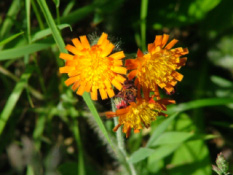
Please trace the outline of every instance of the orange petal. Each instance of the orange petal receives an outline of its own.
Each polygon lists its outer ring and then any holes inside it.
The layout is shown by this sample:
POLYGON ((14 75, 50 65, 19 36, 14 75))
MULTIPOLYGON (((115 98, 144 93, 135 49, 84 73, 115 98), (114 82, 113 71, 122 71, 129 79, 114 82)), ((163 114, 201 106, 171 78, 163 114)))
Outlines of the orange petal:
POLYGON ((115 53, 110 55, 109 57, 116 59, 121 59, 125 57, 124 52, 122 51, 118 52, 115 53))
POLYGON ((165 49, 171 49, 178 41, 179 40, 173 39, 170 43, 166 45, 165 49))
POLYGON ((115 79, 114 80, 113 79, 111 83, 114 85, 112 86, 114 86, 120 91, 122 89, 122 85, 115 79))
POLYGON ((164 87, 164 88, 169 94, 175 89, 173 87, 168 85, 169 86, 164 87))
POLYGON ((174 80, 168 83, 171 85, 174 86, 178 83, 176 82, 178 81, 174 80))
POLYGON ((81 83, 80 87, 79 87, 77 92, 75 93, 77 94, 81 96, 82 96, 85 91, 86 82, 82 82, 84 83, 81 83))
POLYGON ((103 41, 107 39, 108 35, 107 34, 103 32, 97 43, 99 45, 100 45, 104 42, 103 41))
POLYGON ((116 73, 125 74, 127 73, 127 69, 124 67, 115 66, 111 68, 112 71, 116 73))
POLYGON ((165 34, 163 34, 162 42, 161 45, 162 43, 162 48, 165 46, 169 38, 169 35, 165 34))
POLYGON ((126 138, 128 138, 130 136, 131 132, 131 127, 128 127, 126 133, 126 138))
POLYGON ((116 112, 108 111, 106 112, 105 113, 106 117, 111 118, 111 117, 115 117, 116 116, 116 112))
POLYGON ((80 80, 80 77, 79 76, 75 76, 75 77, 68 78, 65 82, 66 86, 68 86, 74 83, 75 82, 80 80))
POLYGON ((184 58, 180 58, 180 62, 176 65, 179 67, 184 66, 186 64, 187 58, 188 57, 182 57, 184 58))
POLYGON ((177 102, 175 100, 169 99, 163 99, 159 100, 156 102, 167 105, 171 104, 175 104, 177 102))
POLYGON ((116 113, 117 116, 125 114, 129 111, 129 108, 127 107, 122 109, 118 109, 117 108, 116 113))
POLYGON ((154 43, 155 45, 155 47, 160 46, 162 43, 162 35, 156 35, 154 43))
POLYGON ((149 100, 149 93, 150 93, 149 89, 143 86, 142 89, 143 91, 144 97, 148 102, 149 100))
POLYGON ((119 128, 121 125, 122 124, 119 124, 113 128, 113 131, 116 132, 119 128))
POLYGON ((85 91, 88 92, 90 92, 92 85, 89 81, 88 81, 85 87, 85 91))
POLYGON ((65 48, 70 52, 76 55, 78 55, 80 53, 78 49, 73 46, 68 44, 65 48))
POLYGON ((110 81, 106 79, 104 82, 105 85, 107 89, 113 88, 112 87, 110 81))
POLYGON ((66 66, 69 66, 74 67, 77 63, 77 61, 75 60, 70 60, 66 61, 66 66))
POLYGON ((107 93, 110 99, 111 98, 115 95, 115 94, 112 88, 108 89, 107 88, 107 93))
POLYGON ((93 100, 97 100, 98 98, 97 93, 97 89, 92 87, 91 96, 92 101, 93 100))
POLYGON ((77 82, 75 82, 72 87, 71 87, 74 92, 78 87, 79 87, 80 83, 79 81, 77 82))
POLYGON ((143 53, 139 48, 137 52, 137 57, 143 57, 145 55, 143 53))
POLYGON ((183 75, 175 71, 173 71, 171 75, 177 80, 180 81, 183 79, 183 75))
POLYGON ((59 70, 60 73, 68 73, 74 70, 75 68, 76 67, 67 66, 63 66, 65 67, 60 67, 59 70))
POLYGON ((158 87, 158 85, 155 85, 154 94, 154 95, 157 99, 158 101, 160 99, 160 95, 158 87))
POLYGON ((116 66, 122 66, 123 65, 122 60, 113 60, 113 65, 116 66))
POLYGON ((148 43, 148 52, 152 52, 153 48, 155 48, 154 43, 150 43, 149 45, 148 43))
POLYGON ((64 53, 60 53, 59 58, 66 60, 73 60, 73 57, 75 56, 68 54, 64 53))
POLYGON ((110 43, 108 44, 107 45, 102 52, 102 56, 106 56, 110 54, 114 48, 115 47, 114 44, 110 43))
POLYGON ((134 133, 139 133, 141 131, 138 129, 134 129, 134 133))
POLYGON ((104 89, 100 88, 99 90, 101 97, 103 100, 108 98, 107 93, 104 89))
POLYGON ((131 71, 128 75, 128 79, 131 80, 136 76, 138 71, 136 70, 131 71))
POLYGON ((126 79, 127 78, 125 78, 122 76, 118 74, 116 77, 116 78, 120 83, 124 83, 126 79))
POLYGON ((89 49, 90 47, 89 41, 88 41, 86 36, 84 35, 85 36, 80 36, 80 40, 83 47, 89 49))
POLYGON ((125 62, 125 66, 126 66, 128 70, 135 69, 138 67, 138 61, 135 59, 127 59, 125 62))
POLYGON ((78 38, 74 38, 73 40, 72 38, 72 41, 76 48, 79 50, 83 49, 83 47, 78 38))

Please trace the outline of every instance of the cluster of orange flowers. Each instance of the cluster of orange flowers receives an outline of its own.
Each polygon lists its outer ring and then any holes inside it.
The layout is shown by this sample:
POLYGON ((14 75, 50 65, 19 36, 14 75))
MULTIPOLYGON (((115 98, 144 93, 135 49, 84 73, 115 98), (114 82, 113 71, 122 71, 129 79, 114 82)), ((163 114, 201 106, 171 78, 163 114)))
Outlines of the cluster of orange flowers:
POLYGON ((113 87, 119 90, 120 104, 123 104, 114 112, 106 112, 107 118, 119 117, 119 124, 112 130, 116 131, 123 124, 123 132, 126 133, 127 138, 130 134, 132 128, 136 134, 138 132, 144 127, 148 128, 152 121, 156 120, 157 116, 162 115, 167 116, 163 112, 168 104, 175 103, 175 100, 161 99, 159 92, 159 88, 163 89, 169 94, 173 91, 177 81, 182 81, 183 75, 175 71, 185 65, 187 58, 182 56, 188 54, 188 50, 181 47, 172 49, 172 48, 179 40, 174 39, 167 44, 170 35, 157 35, 153 43, 148 44, 148 53, 144 54, 139 50, 138 50, 136 59, 126 59, 125 64, 126 67, 123 66, 123 59, 125 56, 123 51, 112 53, 115 46, 107 39, 108 35, 106 33, 102 33, 97 43, 93 45, 90 44, 85 35, 72 40, 73 46, 68 44, 65 48, 72 54, 61 53, 59 58, 66 60, 65 66, 60 68, 60 73, 67 73, 69 77, 65 82, 67 86, 72 85, 72 89, 79 95, 82 95, 85 91, 90 92, 92 100, 98 100, 98 91, 99 91, 101 98, 105 99, 114 97, 115 95, 113 87), (134 85, 128 85, 130 80, 134 80, 134 85), (129 86, 133 90, 129 91, 129 86))

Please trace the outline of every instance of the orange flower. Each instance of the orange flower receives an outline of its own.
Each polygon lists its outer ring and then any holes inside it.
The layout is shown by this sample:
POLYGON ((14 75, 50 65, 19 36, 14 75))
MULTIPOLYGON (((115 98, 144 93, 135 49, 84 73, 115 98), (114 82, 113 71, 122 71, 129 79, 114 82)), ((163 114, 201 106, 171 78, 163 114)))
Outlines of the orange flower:
POLYGON ((137 83, 144 88, 148 89, 150 91, 155 91, 158 95, 158 90, 157 86, 164 89, 168 92, 166 93, 170 93, 174 90, 173 86, 175 86, 178 81, 182 81, 183 75, 175 71, 185 65, 187 59, 186 57, 180 58, 182 56, 188 54, 188 49, 182 47, 171 49, 179 40, 173 39, 170 43, 166 44, 170 35, 163 34, 165 35, 157 35, 154 42, 148 45, 148 53, 144 55, 140 50, 138 50, 136 59, 130 59, 126 60, 126 66, 128 70, 132 70, 128 75, 129 81, 135 77, 136 77, 136 83, 137 83))
POLYGON ((123 127, 123 132, 126 133, 126 137, 128 138, 130 134, 131 129, 134 129, 134 132, 138 134, 139 130, 143 128, 143 124, 147 129, 149 127, 152 121, 156 120, 157 116, 161 115, 168 116, 165 114, 161 112, 166 110, 166 105, 168 104, 175 103, 175 101, 173 100, 164 99, 156 101, 155 102, 152 98, 148 101, 147 99, 142 98, 138 98, 136 103, 134 102, 130 102, 130 105, 125 108, 116 110, 116 112, 106 112, 106 117, 110 118, 118 116, 119 117, 118 122, 119 120, 119 124, 112 130, 116 132, 121 125, 125 125, 123 127))
POLYGON ((60 58, 66 60, 65 66, 59 69, 60 73, 67 73, 69 77, 64 83, 68 86, 73 84, 72 89, 77 92, 78 95, 82 95, 85 91, 91 93, 91 97, 93 100, 97 100, 97 90, 99 90, 102 99, 110 98, 115 95, 113 90, 112 85, 116 87, 119 90, 121 90, 123 82, 125 81, 125 78, 119 74, 126 74, 126 68, 122 67, 122 61, 121 59, 125 57, 123 51, 115 52, 117 53, 111 54, 111 53, 115 46, 107 39, 108 35, 106 33, 102 33, 102 34, 97 43, 97 44, 91 46, 88 41, 86 36, 80 36, 80 41, 77 37, 72 40, 74 46, 68 44, 66 47, 67 50, 73 54, 60 53, 60 58))

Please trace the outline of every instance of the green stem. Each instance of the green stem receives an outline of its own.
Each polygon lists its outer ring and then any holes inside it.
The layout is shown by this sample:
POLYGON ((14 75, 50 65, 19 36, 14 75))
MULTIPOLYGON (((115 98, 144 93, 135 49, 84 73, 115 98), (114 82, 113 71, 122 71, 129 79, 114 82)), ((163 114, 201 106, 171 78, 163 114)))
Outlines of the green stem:
MULTIPOLYGON (((118 147, 121 153, 124 157, 125 161, 126 162, 131 175, 136 175, 136 171, 134 166, 133 164, 129 162, 129 156, 128 158, 127 153, 125 149, 125 146, 122 134, 122 132, 119 128, 116 132, 116 135, 118 147)), ((116 110, 115 105, 112 99, 111 98, 112 111, 115 112, 116 110)), ((114 118, 114 125, 117 126, 118 124, 118 120, 115 116, 114 118)))
POLYGON ((74 119, 73 120, 73 121, 71 125, 72 127, 72 131, 74 135, 75 139, 78 149, 78 175, 85 175, 84 161, 83 156, 84 158, 83 153, 83 147, 82 147, 80 135, 78 125, 78 121, 74 119))
POLYGON ((35 12, 36 17, 40 28, 42 30, 45 28, 42 20, 38 9, 37 8, 36 4, 35 4, 34 0, 31 0, 32 7, 34 12, 35 12))
POLYGON ((141 11, 140 16, 141 24, 140 22, 141 36, 141 43, 142 51, 146 51, 146 22, 147 12, 148 4, 148 0, 142 0, 141 3, 141 11))

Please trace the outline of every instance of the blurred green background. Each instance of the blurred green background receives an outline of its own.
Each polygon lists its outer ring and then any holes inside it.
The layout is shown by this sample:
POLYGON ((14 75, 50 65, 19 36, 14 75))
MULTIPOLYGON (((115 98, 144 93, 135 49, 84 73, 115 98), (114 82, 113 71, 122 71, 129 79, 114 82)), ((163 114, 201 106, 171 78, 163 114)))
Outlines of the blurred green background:
POLYGON ((52 175, 99 175, 103 174, 112 175, 150 175, 154 174, 165 175, 209 175, 214 174, 210 168, 220 151, 231 165, 229 171, 233 172, 233 142, 232 138, 233 128, 233 0, 143 0, 139 1, 133 0, 55 0, 51 1, 39 0, 0 0, 0 144, 0 175, 37 175, 41 174, 52 175), (114 124, 112 120, 107 120, 103 113, 111 108, 111 100, 93 102, 105 126, 100 128, 89 109, 93 112, 94 108, 90 108, 92 102, 87 102, 88 108, 82 97, 76 96, 69 87, 65 87, 64 82, 67 77, 59 75, 58 68, 64 64, 58 57, 60 52, 64 48, 58 31, 60 31, 65 44, 71 43, 71 39, 83 35, 88 35, 90 39, 104 32, 109 33, 109 38, 118 48, 126 53, 127 58, 135 57, 138 47, 146 52, 146 45, 153 42, 155 35, 166 33, 180 41, 176 46, 187 47, 189 51, 187 65, 180 70, 184 77, 183 81, 178 83, 174 94, 169 97, 175 99, 177 103, 168 107, 169 118, 159 117, 152 125, 150 129, 144 129, 140 134, 134 134, 128 139, 123 138, 125 149, 122 155, 121 148, 117 148, 117 140, 115 135, 112 131, 114 124), (110 141, 103 131, 107 131, 110 141))

